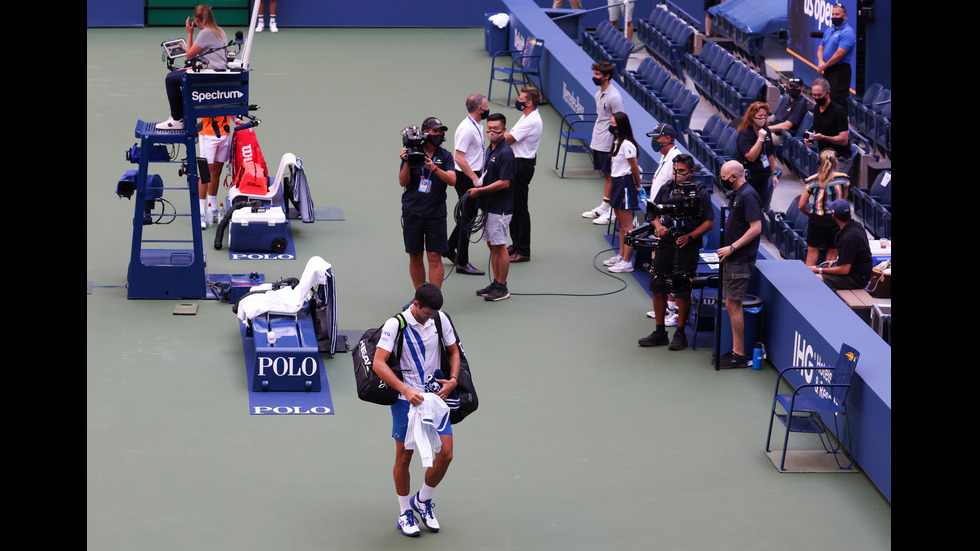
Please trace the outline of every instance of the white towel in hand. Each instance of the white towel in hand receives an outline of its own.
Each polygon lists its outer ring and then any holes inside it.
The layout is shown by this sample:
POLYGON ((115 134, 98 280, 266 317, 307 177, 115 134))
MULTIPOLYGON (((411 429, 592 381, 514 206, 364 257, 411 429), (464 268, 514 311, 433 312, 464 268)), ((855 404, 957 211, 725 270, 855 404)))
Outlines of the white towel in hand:
POLYGON ((432 467, 434 455, 441 450, 441 440, 438 431, 443 430, 449 423, 450 408, 446 404, 438 395, 431 393, 423 393, 423 402, 418 406, 411 406, 408 413, 408 426, 404 446, 408 450, 418 449, 423 467, 432 467))

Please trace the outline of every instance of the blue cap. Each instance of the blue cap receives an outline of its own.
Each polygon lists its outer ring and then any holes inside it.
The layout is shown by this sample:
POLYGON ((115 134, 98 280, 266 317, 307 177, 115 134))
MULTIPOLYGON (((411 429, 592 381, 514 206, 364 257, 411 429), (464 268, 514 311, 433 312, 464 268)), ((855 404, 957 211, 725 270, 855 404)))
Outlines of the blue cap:
POLYGON ((835 215, 839 217, 845 214, 849 214, 851 210, 851 207, 847 200, 843 199, 837 199, 828 204, 828 209, 835 215))

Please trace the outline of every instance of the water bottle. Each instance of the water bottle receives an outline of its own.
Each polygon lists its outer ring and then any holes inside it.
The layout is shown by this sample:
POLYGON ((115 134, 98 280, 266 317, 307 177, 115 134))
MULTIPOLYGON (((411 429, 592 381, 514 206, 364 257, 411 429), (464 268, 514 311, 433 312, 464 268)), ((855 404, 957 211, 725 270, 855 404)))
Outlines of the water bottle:
POLYGON ((645 189, 641 187, 638 192, 638 197, 639 201, 641 204, 645 203, 649 201, 649 197, 645 189))
POLYGON ((762 342, 756 342, 754 346, 752 368, 756 370, 761 370, 766 356, 764 345, 762 342))
POLYGON ((270 346, 274 346, 275 343, 277 338, 276 335, 274 331, 271 330, 267 332, 267 341, 270 346))

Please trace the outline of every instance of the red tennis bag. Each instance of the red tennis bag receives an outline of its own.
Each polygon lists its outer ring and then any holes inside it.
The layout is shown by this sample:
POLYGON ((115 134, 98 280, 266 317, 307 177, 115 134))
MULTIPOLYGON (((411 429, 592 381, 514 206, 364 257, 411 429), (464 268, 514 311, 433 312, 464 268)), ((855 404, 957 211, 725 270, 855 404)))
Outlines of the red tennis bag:
POLYGON ((268 192, 269 184, 268 169, 253 128, 249 128, 244 130, 236 131, 233 136, 231 164, 232 185, 238 187, 241 193, 251 195, 264 195, 268 192))

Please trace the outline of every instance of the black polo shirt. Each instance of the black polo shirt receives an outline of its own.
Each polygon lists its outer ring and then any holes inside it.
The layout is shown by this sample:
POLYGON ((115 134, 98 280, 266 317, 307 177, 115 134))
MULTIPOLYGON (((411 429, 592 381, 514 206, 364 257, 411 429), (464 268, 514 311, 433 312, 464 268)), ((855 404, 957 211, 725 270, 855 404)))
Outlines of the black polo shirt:
MULTIPOLYGON (((762 220, 761 199, 756 190, 746 182, 733 192, 730 197, 728 217, 725 223, 725 234, 724 245, 729 246, 742 237, 749 230, 750 222, 762 220)), ((740 245, 731 256, 726 257, 726 261, 742 262, 755 261, 761 239, 761 233, 747 244, 740 245)))
POLYGON ((862 281, 866 281, 872 276, 872 255, 867 236, 863 227, 854 220, 850 220, 839 231, 836 236, 838 254, 837 265, 851 264, 849 275, 858 278, 862 281))
MULTIPOLYGON (((423 166, 419 168, 410 168, 410 176, 409 183, 403 188, 402 203, 403 212, 414 215, 429 218, 446 217, 447 184, 438 177, 434 171, 430 171, 423 166), (419 190, 422 177, 430 181, 426 193, 419 190)), ((453 155, 442 147, 437 147, 432 159, 434 164, 445 172, 454 171, 455 167, 453 155)))
MULTIPOLYGON (((813 111, 813 131, 824 135, 835 136, 848 129, 848 118, 846 108, 832 101, 828 100, 829 104, 822 114, 819 106, 814 106, 813 111)), ((834 149, 839 159, 850 158, 850 149, 849 145, 838 145, 825 141, 818 141, 817 144, 818 151, 828 148, 834 149)))
POLYGON ((789 120, 793 124, 793 128, 788 130, 791 134, 795 133, 806 114, 807 110, 807 101, 802 95, 794 99, 787 95, 785 102, 782 98, 777 104, 773 112, 774 118, 774 122, 778 124, 789 120))
POLYGON ((487 212, 497 214, 513 214, 514 193, 515 157, 510 145, 502 138, 497 145, 487 151, 485 163, 485 174, 483 180, 483 185, 488 186, 499 180, 510 180, 510 185, 505 189, 479 195, 485 202, 487 212))

